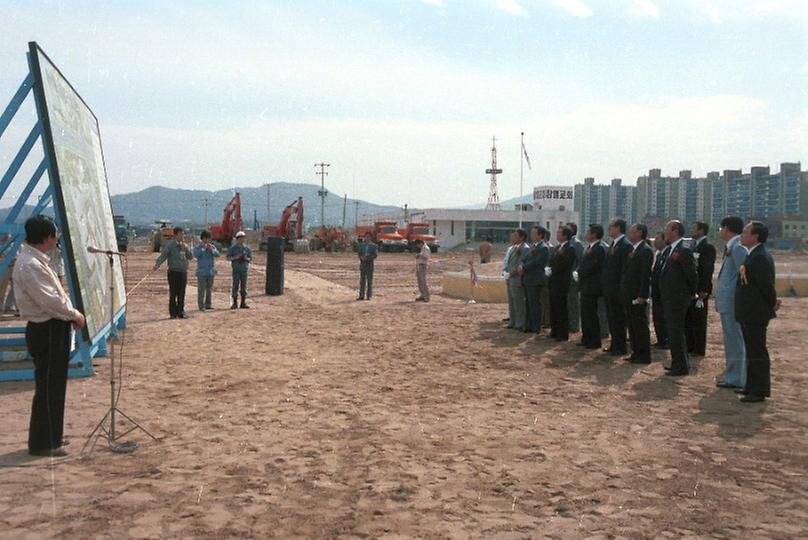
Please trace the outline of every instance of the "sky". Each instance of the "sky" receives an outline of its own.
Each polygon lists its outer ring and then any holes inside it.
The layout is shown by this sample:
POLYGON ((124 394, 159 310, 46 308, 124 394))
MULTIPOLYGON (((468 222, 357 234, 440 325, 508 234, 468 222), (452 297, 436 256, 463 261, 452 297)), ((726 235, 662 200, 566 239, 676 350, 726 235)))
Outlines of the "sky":
MULTIPOLYGON (((111 194, 128 193, 154 185, 212 190, 282 181, 316 183, 314 163, 329 162, 328 190, 382 204, 434 207, 484 203, 488 195, 491 137, 497 136, 500 199, 508 199, 542 184, 576 184, 589 175, 604 183, 617 176, 630 184, 653 167, 673 175, 685 168, 700 176, 709 171, 800 161, 808 164, 808 0, 431 0, 248 2, 3 1, 4 30, 0 35, 0 100, 8 100, 25 76, 27 41, 36 40, 92 108, 100 123, 111 194), (520 180, 520 132, 532 164, 520 180)), ((30 126, 13 124, 0 148, 3 169, 12 155, 9 140, 30 126)))

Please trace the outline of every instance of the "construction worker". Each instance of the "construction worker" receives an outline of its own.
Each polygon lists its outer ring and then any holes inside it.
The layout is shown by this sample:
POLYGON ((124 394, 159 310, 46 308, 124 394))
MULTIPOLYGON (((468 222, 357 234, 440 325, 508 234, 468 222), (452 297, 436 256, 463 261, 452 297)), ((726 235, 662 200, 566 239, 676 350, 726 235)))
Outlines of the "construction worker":
POLYGON ((193 253, 194 257, 197 261, 197 269, 196 273, 197 279, 198 299, 198 309, 201 311, 212 309, 212 291, 214 278, 217 272, 215 265, 215 258, 219 257, 220 253, 216 247, 211 241, 211 235, 209 231, 205 230, 200 235, 201 242, 195 246, 193 253))
POLYGON ((372 289, 374 265, 374 261, 377 256, 378 249, 377 245, 373 242, 373 236, 371 232, 366 232, 364 236, 364 241, 358 245, 358 255, 360 262, 360 278, 359 295, 358 300, 370 300, 372 296, 372 289))
POLYGON ((239 307, 244 310, 250 307, 246 304, 247 288, 247 279, 249 264, 252 259, 251 249, 245 245, 246 237, 246 232, 240 231, 235 234, 236 243, 229 248, 227 256, 227 260, 231 261, 232 271, 232 303, 229 309, 235 309, 239 307), (239 293, 241 298, 240 306, 236 305, 239 293))
POLYGON ((192 251, 184 241, 184 229, 180 227, 173 227, 174 238, 166 243, 155 263, 153 269, 157 270, 164 261, 168 260, 169 306, 170 319, 187 318, 184 309, 185 292, 187 283, 187 273, 189 262, 193 257, 192 251))
POLYGON ((428 266, 431 255, 431 250, 419 237, 414 244, 418 252, 416 256, 416 274, 420 295, 415 299, 418 301, 429 302, 430 298, 430 293, 427 281, 427 274, 428 266))

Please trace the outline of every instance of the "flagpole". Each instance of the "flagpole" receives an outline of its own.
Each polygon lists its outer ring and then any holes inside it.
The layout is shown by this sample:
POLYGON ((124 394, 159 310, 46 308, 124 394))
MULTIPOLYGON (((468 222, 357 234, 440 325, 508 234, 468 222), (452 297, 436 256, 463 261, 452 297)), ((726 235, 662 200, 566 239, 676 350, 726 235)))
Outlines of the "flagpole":
POLYGON ((521 230, 523 221, 522 216, 523 206, 522 196, 523 198, 523 180, 524 150, 524 132, 521 132, 520 160, 520 188, 519 211, 519 227, 521 230))

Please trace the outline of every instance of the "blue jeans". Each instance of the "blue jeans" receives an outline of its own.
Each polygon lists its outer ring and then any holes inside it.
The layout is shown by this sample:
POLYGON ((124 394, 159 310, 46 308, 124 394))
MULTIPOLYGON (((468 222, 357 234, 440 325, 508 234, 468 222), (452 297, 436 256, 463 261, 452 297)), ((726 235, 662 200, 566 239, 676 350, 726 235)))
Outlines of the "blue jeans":
POLYGON ((248 270, 239 270, 233 269, 232 274, 232 297, 235 302, 240 292, 241 300, 245 299, 247 295, 247 278, 248 270))
POLYGON ((212 305, 212 291, 214 276, 197 276, 198 302, 198 306, 199 310, 207 309, 211 309, 212 305))
POLYGON ((741 325, 737 322, 733 313, 720 313, 723 333, 726 364, 726 369, 724 379, 725 382, 742 388, 745 387, 747 376, 747 368, 746 353, 741 325))

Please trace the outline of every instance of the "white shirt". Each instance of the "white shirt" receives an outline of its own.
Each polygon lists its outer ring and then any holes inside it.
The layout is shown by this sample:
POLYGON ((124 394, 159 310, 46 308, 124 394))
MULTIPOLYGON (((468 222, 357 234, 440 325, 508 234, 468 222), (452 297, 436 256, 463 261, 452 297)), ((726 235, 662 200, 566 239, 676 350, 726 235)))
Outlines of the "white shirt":
POLYGON ((682 237, 677 240, 670 245, 671 253, 678 245, 678 244, 682 242, 684 238, 682 237))
POLYGON ((625 234, 621 234, 621 235, 614 239, 613 244, 614 245, 618 242, 624 237, 625 237, 625 234))
POLYGON ((637 251, 636 250, 640 244, 641 244, 645 241, 643 240, 641 240, 634 244, 633 245, 633 251, 637 251))
POLYGON ((16 303, 22 319, 32 322, 43 322, 53 319, 68 321, 76 320, 80 314, 73 306, 70 299, 63 289, 57 276, 51 267, 48 255, 27 244, 23 244, 20 249, 14 269, 12 278, 16 303))
POLYGON ((760 243, 758 243, 750 247, 743 246, 743 244, 741 244, 746 250, 749 255, 754 249, 760 245, 760 243))
POLYGON ((422 247, 418 257, 416 263, 420 265, 428 265, 429 261, 431 257, 431 250, 425 243, 422 247))

